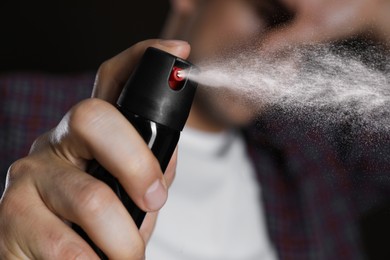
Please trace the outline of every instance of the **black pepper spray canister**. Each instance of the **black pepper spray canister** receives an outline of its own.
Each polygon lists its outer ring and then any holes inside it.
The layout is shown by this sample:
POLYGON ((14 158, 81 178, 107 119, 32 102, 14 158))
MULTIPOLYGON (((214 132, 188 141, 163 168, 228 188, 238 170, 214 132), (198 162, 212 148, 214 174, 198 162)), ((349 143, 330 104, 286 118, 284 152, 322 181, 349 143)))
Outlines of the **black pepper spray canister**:
MULTIPOLYGON (((118 108, 122 113, 136 129, 148 145, 159 162, 163 172, 165 171, 179 139, 180 133, 188 117, 197 86, 196 83, 188 79, 187 75, 195 71, 193 65, 186 61, 158 49, 152 48, 148 48, 138 66, 126 84, 122 93, 117 102, 118 108)), ((145 212, 138 208, 130 198, 116 178, 95 161, 90 164, 88 172, 95 177, 103 181, 111 187, 120 199, 134 220, 139 229, 145 216, 145 212)), ((82 236, 93 248, 98 255, 103 259, 107 259, 103 252, 98 248, 93 243, 82 229, 78 225, 73 225, 74 230, 82 236)))

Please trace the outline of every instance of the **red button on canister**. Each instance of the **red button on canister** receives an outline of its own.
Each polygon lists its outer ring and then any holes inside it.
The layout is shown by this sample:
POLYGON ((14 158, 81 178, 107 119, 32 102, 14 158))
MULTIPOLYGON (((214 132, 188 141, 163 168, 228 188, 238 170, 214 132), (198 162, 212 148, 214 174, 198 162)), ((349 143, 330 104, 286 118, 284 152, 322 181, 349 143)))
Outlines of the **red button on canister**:
POLYGON ((169 82, 168 82, 171 89, 176 90, 180 90, 184 85, 185 76, 184 75, 184 70, 181 68, 174 66, 172 69, 169 79, 169 82))

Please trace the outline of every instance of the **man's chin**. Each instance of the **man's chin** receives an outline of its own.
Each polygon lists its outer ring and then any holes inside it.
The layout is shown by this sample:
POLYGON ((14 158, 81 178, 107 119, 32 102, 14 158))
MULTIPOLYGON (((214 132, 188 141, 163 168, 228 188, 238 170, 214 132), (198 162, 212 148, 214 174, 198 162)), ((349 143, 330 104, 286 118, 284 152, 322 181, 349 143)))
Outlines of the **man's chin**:
POLYGON ((224 128, 239 127, 244 127, 251 123, 256 117, 258 113, 258 109, 255 109, 256 106, 250 102, 244 100, 240 100, 231 96, 226 96, 215 93, 203 91, 199 91, 195 100, 194 104, 201 113, 203 117, 209 121, 219 125, 224 128))

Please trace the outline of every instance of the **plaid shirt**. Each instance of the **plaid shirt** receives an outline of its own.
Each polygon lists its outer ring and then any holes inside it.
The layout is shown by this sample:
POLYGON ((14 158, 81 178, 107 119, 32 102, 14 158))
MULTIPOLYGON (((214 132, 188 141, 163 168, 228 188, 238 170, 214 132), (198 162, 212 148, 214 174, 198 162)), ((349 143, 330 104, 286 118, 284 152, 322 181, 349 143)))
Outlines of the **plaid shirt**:
POLYGON ((262 190, 269 232, 273 242, 281 259, 365 259, 366 257, 378 259, 389 259, 388 238, 390 215, 389 207, 390 197, 390 134, 366 132, 345 123, 339 125, 324 123, 319 127, 304 114, 296 115, 278 109, 261 117, 247 134, 250 154, 254 160, 262 190), (384 215, 387 219, 380 230, 372 230, 374 221, 384 215), (385 207, 385 214, 368 218, 375 208, 385 207))
MULTIPOLYGON (((389 201, 390 195, 390 139, 388 135, 375 136, 375 134, 349 131, 348 126, 332 126, 319 128, 304 120, 305 116, 292 116, 282 112, 277 113, 267 113, 245 132, 248 144, 248 149, 254 163, 262 189, 262 197, 266 213, 270 237, 281 259, 365 259, 361 234, 364 216, 370 210, 389 201), (371 140, 381 139, 380 146, 371 140)), ((0 76, 1 109, 0 118, 0 159, 0 167, 3 178, 9 165, 15 160, 26 155, 33 140, 39 135, 55 126, 70 107, 80 100, 89 97, 91 92, 94 76, 90 74, 71 76, 50 76, 42 74, 9 74, 0 76)))
MULTIPOLYGON (((35 73, 19 73, 17 74, 0 74, 0 172, 1 180, 5 177, 8 168, 12 162, 27 155, 30 147, 34 140, 40 135, 49 130, 57 125, 64 114, 77 102, 90 96, 94 79, 94 74, 86 74, 70 76, 60 75, 50 75, 35 73)), ((4 182, 0 181, 0 192, 2 193, 4 182)))

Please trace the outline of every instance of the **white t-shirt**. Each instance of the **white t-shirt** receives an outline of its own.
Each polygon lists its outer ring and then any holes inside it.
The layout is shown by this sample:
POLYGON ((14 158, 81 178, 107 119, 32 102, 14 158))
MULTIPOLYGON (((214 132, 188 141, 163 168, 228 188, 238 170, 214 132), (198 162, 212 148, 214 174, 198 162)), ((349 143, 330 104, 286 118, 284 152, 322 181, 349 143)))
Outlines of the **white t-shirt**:
POLYGON ((160 212, 153 235, 147 246, 146 256, 148 260, 257 260, 262 259, 267 260, 276 259, 274 251, 270 244, 266 230, 263 209, 261 204, 260 189, 254 175, 254 169, 247 155, 244 141, 238 133, 228 132, 213 134, 201 132, 187 128, 182 133, 179 145, 178 163, 175 180, 169 191, 168 201, 160 212))

